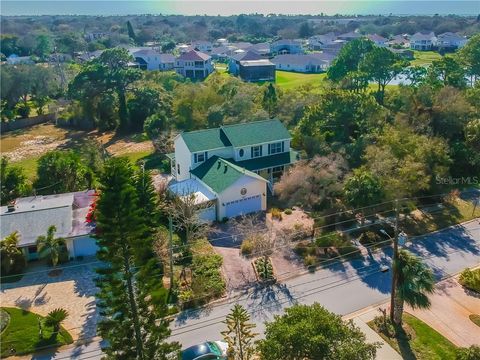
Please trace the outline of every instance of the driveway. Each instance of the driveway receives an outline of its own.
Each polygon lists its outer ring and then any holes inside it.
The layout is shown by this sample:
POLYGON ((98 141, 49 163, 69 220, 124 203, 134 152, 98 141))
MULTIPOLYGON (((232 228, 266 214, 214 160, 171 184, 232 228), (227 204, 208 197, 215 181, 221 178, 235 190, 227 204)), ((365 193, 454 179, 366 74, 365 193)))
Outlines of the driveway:
POLYGON ((18 307, 45 316, 52 310, 56 308, 64 308, 70 313, 63 326, 70 332, 74 340, 87 340, 95 335, 98 316, 94 295, 96 288, 93 280, 95 276, 94 268, 100 264, 95 258, 86 258, 81 261, 73 261, 63 265, 64 269, 59 276, 51 277, 47 274, 52 269, 43 265, 31 266, 27 268, 26 273, 19 282, 1 285, 0 298, 1 305, 5 307, 18 307))
POLYGON ((456 345, 462 347, 468 347, 472 345, 480 345, 480 327, 474 324, 469 318, 469 314, 480 314, 480 295, 463 288, 457 281, 458 277, 454 277, 446 280, 437 285, 435 294, 429 296, 431 303, 431 308, 426 310, 417 310, 408 309, 409 312, 428 324, 447 338, 456 345))

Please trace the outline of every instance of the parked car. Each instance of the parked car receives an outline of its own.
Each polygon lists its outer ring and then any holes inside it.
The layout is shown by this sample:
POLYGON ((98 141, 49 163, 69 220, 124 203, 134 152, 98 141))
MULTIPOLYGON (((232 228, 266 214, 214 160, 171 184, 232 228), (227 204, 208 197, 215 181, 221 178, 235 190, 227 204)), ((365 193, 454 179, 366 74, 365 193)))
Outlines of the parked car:
POLYGON ((182 352, 182 360, 227 360, 227 352, 228 346, 226 342, 220 341, 209 341, 189 347, 182 352))

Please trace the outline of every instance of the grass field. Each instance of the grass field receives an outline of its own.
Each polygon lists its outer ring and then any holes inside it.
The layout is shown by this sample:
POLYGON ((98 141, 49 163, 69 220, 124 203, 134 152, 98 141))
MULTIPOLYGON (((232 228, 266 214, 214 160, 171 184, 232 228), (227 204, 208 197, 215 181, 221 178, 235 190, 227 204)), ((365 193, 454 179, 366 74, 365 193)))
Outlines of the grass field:
POLYGON ((55 336, 50 327, 43 326, 43 334, 40 339, 39 330, 38 319, 42 320, 44 318, 37 314, 24 310, 16 308, 2 308, 10 317, 9 322, 5 329, 1 335, 2 341, 1 358, 11 355, 11 349, 13 348, 16 355, 27 354, 32 353, 41 348, 54 347, 72 343, 73 340, 70 334, 62 327, 59 334, 55 336))
POLYGON ((326 73, 314 74, 307 74, 291 72, 284 71, 280 71, 276 70, 276 84, 281 88, 286 89, 290 89, 301 86, 306 85, 314 85, 312 86, 319 85, 326 77, 326 73))
POLYGON ((432 51, 414 51, 414 60, 411 61, 411 65, 414 66, 426 66, 431 65, 432 61, 441 59, 442 57, 439 53, 432 51))
MULTIPOLYGON (((394 338, 389 338, 380 332, 380 336, 398 352, 402 355, 403 359, 408 360, 456 360, 456 346, 442 335, 419 319, 409 314, 405 313, 403 319, 405 332, 394 338)), ((376 330, 372 320, 368 324, 372 329, 376 330)))

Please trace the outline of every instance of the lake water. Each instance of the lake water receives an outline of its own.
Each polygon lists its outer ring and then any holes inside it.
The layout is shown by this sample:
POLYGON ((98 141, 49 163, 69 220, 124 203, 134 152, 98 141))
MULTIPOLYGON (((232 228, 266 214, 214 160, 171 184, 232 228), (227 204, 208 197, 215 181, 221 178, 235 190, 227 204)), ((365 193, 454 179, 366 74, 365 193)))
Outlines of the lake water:
POLYGON ((322 14, 332 15, 336 14, 351 15, 432 15, 437 14, 444 15, 451 14, 475 16, 480 13, 480 1, 386 1, 284 1, 261 0, 255 1, 250 0, 244 1, 233 0, 213 1, 194 0, 188 1, 87 1, 40 1, 18 1, 1 1, 1 15, 99 15, 104 16, 115 15, 159 14, 204 15, 228 15, 244 13, 277 14, 322 14))

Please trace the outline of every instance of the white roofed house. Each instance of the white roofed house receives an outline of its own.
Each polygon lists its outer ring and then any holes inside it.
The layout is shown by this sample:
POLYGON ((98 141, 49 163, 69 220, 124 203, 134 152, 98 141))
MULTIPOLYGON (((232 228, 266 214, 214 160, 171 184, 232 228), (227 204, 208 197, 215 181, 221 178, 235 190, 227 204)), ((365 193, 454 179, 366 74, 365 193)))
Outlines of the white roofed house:
POLYGON ((290 54, 278 55, 274 57, 271 61, 275 64, 277 70, 289 71, 305 73, 316 73, 325 72, 331 64, 336 55, 329 53, 312 53, 310 54, 290 54))
POLYGON ((203 207, 202 214, 204 220, 213 221, 259 211, 266 210, 267 191, 271 190, 273 182, 280 177, 284 170, 297 160, 297 153, 290 149, 291 135, 279 120, 266 120, 182 133, 174 139, 175 153, 170 155, 173 180, 168 189, 182 198, 193 193, 200 203, 209 205, 203 207))
POLYGON ((454 50, 464 47, 467 42, 467 38, 458 34, 450 32, 447 32, 442 34, 438 35, 437 40, 437 46, 439 50, 450 51, 456 51, 454 50))
POLYGON ((210 53, 212 50, 213 46, 212 42, 203 40, 197 40, 199 41, 192 42, 191 47, 195 50, 206 53, 210 53))
POLYGON ((329 33, 320 35, 315 35, 311 37, 307 40, 307 45, 310 50, 322 50, 326 48, 328 46, 334 43, 334 42, 337 38, 335 34, 332 32, 329 33))
POLYGON ((437 44, 437 38, 433 32, 418 32, 411 36, 410 41, 410 47, 412 50, 416 50, 425 51, 432 50, 437 44))
POLYGON ((13 205, 1 206, 0 217, 1 225, 0 234, 2 239, 16 231, 20 234, 19 246, 28 260, 34 260, 38 258, 36 242, 38 237, 46 234, 49 227, 53 224, 57 230, 55 236, 65 238, 70 259, 80 256, 94 256, 98 248, 95 240, 91 235, 95 228, 92 224, 88 223, 86 218, 96 194, 93 190, 61 194, 18 198, 13 205))

